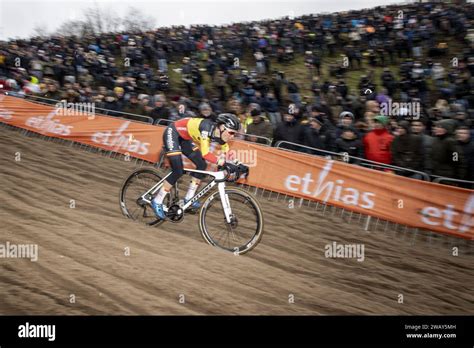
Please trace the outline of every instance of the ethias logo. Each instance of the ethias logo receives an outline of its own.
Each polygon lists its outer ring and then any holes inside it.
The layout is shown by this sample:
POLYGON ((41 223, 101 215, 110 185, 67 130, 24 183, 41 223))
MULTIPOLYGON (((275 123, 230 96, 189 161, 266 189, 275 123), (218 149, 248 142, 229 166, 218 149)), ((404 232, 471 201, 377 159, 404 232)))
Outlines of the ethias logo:
POLYGON ((34 128, 47 132, 59 135, 66 136, 71 134, 71 130, 74 126, 68 126, 63 124, 58 120, 53 119, 56 114, 56 110, 45 116, 35 116, 31 117, 26 120, 25 125, 34 128))
POLYGON ((354 188, 343 186, 344 181, 339 179, 334 181, 325 181, 331 169, 334 162, 333 160, 329 160, 324 167, 316 181, 312 178, 311 173, 306 173, 304 177, 300 177, 296 175, 291 175, 286 178, 285 182, 285 186, 289 191, 300 192, 306 195, 310 195, 316 198, 322 199, 323 203, 331 200, 349 205, 352 205, 367 209, 373 209, 375 205, 373 198, 375 197, 375 193, 369 192, 361 192, 354 188))
POLYGON ((107 131, 103 132, 97 132, 92 135, 91 140, 96 143, 101 144, 112 147, 116 150, 121 149, 143 155, 147 154, 149 150, 150 143, 141 142, 133 137, 132 133, 123 134, 128 127, 131 121, 126 121, 120 126, 116 132, 107 131))

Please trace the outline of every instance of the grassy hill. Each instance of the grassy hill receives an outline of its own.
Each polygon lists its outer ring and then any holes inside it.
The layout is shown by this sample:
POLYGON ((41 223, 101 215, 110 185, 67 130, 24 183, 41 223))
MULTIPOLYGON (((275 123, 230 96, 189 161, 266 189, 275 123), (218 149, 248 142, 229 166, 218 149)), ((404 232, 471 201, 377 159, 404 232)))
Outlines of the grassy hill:
MULTIPOLYGON (((302 96, 312 96, 311 88, 311 81, 307 69, 304 64, 304 56, 301 54, 295 54, 295 58, 292 62, 285 64, 281 64, 277 63, 275 58, 271 58, 271 70, 275 70, 284 71, 286 78, 294 81, 299 87, 302 96)), ((358 86, 361 75, 367 75, 372 68, 374 70, 375 82, 380 87, 380 76, 383 71, 383 67, 378 67, 373 68, 368 64, 368 59, 364 57, 362 60, 362 65, 361 69, 348 70, 343 78, 349 87, 350 92, 358 93, 358 86)), ((181 61, 173 61, 168 63, 170 86, 169 95, 185 93, 185 89, 181 79, 181 74, 173 70, 182 66, 181 61)), ((448 52, 445 56, 433 58, 433 62, 441 62, 447 71, 451 60, 462 52, 463 44, 458 41, 453 40, 449 42, 448 52)), ((337 52, 332 58, 326 54, 322 58, 322 72, 321 81, 328 80, 335 80, 335 78, 330 76, 329 71, 330 64, 337 64, 343 57, 342 52, 337 52)), ((241 69, 251 70, 255 69, 255 61, 249 52, 240 61, 240 65, 241 69)), ((202 74, 204 81, 206 92, 215 91, 211 80, 207 72, 203 71, 202 74)), ((397 79, 399 79, 399 66, 401 59, 398 64, 388 66, 397 79)), ((199 65, 204 69, 206 63, 202 62, 199 65)), ((431 81, 429 78, 427 86, 431 87, 431 81)), ((283 88, 283 95, 286 96, 286 88, 283 88)), ((153 64, 154 69, 158 67, 153 64)), ((228 94, 231 89, 227 89, 228 94)), ((426 49, 423 53, 426 55, 426 49)))

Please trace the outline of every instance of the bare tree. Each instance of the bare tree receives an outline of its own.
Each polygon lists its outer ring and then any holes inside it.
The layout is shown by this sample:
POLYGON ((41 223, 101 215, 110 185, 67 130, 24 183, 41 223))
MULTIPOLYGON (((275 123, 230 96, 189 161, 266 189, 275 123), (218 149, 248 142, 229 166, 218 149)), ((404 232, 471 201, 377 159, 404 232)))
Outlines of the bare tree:
POLYGON ((125 31, 134 33, 137 32, 142 32, 153 29, 155 24, 155 19, 152 17, 145 14, 139 9, 133 7, 129 7, 127 12, 123 20, 123 28, 125 31))
MULTIPOLYGON (((61 24, 55 33, 65 36, 74 36, 99 35, 103 33, 119 32, 123 29, 133 33, 146 31, 154 28, 155 19, 147 15, 137 8, 129 7, 127 13, 123 19, 118 16, 114 11, 109 9, 106 12, 97 6, 83 10, 83 19, 71 19, 61 24)), ((37 33, 46 33, 43 28, 38 27, 37 33)))
POLYGON ((103 15, 101 10, 96 6, 95 8, 88 8, 83 11, 84 16, 85 18, 85 22, 90 29, 94 34, 99 34, 103 33, 103 18, 102 20, 103 15))
POLYGON ((84 21, 80 20, 69 20, 67 21, 62 23, 56 32, 58 35, 65 36, 77 36, 81 37, 86 35, 93 34, 91 30, 84 21))
POLYGON ((41 37, 45 37, 48 36, 48 32, 47 27, 45 24, 36 24, 33 29, 33 36, 41 37))
POLYGON ((108 12, 106 12, 102 15, 103 21, 103 26, 104 32, 110 33, 112 32, 116 32, 120 31, 122 20, 113 10, 108 10, 108 12))

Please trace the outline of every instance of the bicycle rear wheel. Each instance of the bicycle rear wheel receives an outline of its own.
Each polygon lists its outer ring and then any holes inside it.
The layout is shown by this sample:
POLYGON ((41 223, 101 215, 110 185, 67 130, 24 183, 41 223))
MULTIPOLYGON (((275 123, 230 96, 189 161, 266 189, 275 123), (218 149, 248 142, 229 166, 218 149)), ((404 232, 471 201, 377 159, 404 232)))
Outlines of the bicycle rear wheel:
POLYGON ((262 211, 257 200, 247 192, 236 188, 226 188, 225 191, 228 197, 232 213, 232 221, 229 225, 226 220, 219 193, 219 191, 214 192, 205 202, 200 212, 199 221, 199 225, 203 239, 209 244, 237 254, 243 254, 251 250, 258 244, 262 237, 264 225, 262 211))
MULTIPOLYGON (((130 219, 138 221, 147 225, 159 225, 165 220, 158 219, 149 204, 141 200, 140 197, 157 183, 162 180, 162 177, 156 169, 152 168, 140 168, 129 175, 123 184, 119 194, 119 202, 123 214, 130 219)), ((169 193, 165 199, 164 203, 168 205, 172 193, 169 193)), ((153 198, 150 194, 147 200, 152 200, 153 198)))

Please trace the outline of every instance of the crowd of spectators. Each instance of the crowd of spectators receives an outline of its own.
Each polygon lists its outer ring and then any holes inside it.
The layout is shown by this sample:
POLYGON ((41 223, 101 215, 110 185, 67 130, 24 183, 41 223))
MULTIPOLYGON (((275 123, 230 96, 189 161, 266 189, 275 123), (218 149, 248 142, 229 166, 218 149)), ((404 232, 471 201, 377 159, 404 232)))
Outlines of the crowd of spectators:
POLYGON ((185 117, 213 117, 222 112, 233 112, 242 119, 245 140, 263 143, 284 141, 283 146, 290 149, 334 158, 361 165, 367 160, 405 168, 395 173, 420 179, 419 171, 432 175, 472 181, 474 176, 474 4, 415 3, 330 14, 306 16, 218 26, 197 25, 162 28, 147 32, 115 33, 68 37, 54 36, 0 42, 0 89, 15 95, 31 95, 54 100, 93 103, 111 116, 144 115, 161 124, 185 117), (419 113, 399 109, 397 114, 388 114, 380 108, 393 102, 421 105, 419 113), (291 78, 289 72, 298 64, 304 64, 307 73, 305 86, 291 78), (348 86, 347 74, 358 70, 359 82, 356 88, 348 86), (169 79, 171 64, 180 77, 179 85, 172 85, 169 79), (288 65, 287 72, 272 68, 275 63, 288 65), (243 66, 240 62, 251 60, 251 65, 243 66), (309 96, 302 93, 303 89, 311 91, 309 96), (377 78, 376 69, 382 70, 377 78))

